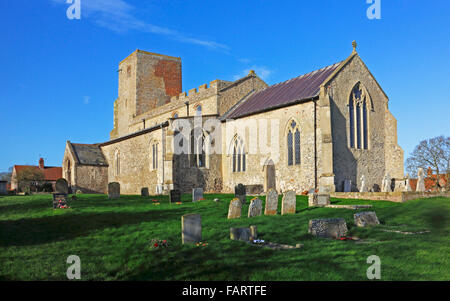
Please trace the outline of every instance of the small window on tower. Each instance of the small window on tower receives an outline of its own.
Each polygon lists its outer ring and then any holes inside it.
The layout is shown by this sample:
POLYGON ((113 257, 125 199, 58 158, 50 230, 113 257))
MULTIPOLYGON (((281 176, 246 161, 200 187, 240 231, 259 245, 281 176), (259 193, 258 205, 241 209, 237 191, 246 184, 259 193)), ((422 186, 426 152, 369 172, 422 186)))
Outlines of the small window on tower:
POLYGON ((127 76, 130 77, 131 75, 131 66, 129 66, 131 65, 127 66, 127 76))

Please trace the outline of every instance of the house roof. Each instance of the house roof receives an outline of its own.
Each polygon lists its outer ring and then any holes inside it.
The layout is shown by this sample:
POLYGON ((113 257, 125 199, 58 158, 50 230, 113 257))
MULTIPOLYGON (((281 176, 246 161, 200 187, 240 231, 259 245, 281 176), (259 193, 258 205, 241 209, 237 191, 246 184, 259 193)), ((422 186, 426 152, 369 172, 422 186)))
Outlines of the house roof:
POLYGON ((268 87, 260 91, 253 94, 243 101, 237 106, 233 108, 226 114, 228 119, 234 119, 250 115, 285 106, 306 100, 310 100, 319 96, 320 88, 323 83, 334 73, 343 62, 340 62, 323 68, 297 77, 268 87))
POLYGON ((107 162, 98 144, 86 144, 70 143, 75 156, 79 164, 84 165, 104 166, 108 166, 107 162))
POLYGON ((32 168, 42 170, 44 174, 44 180, 47 181, 55 181, 62 177, 62 167, 49 167, 45 166, 44 169, 40 169, 39 166, 25 165, 15 165, 14 168, 16 172, 17 173, 27 168, 32 168))

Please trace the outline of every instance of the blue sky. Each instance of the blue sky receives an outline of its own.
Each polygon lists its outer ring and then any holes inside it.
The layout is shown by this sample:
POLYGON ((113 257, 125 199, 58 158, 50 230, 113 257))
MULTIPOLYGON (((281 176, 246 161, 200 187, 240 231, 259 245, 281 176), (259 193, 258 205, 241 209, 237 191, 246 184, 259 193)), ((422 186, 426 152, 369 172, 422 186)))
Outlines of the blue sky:
POLYGON ((1 55, 3 72, 0 72, 0 126, 2 135, 0 141, 0 172, 15 164, 37 164, 39 157, 44 157, 47 165, 61 165, 66 140, 84 143, 93 143, 107 141, 113 125, 113 103, 117 96, 117 72, 119 62, 136 49, 182 57, 184 91, 216 79, 233 80, 254 68, 270 85, 345 59, 351 52, 352 40, 358 41, 358 52, 390 98, 390 109, 398 121, 398 141, 405 151, 405 159, 420 140, 450 133, 449 86, 450 54, 450 0, 381 0, 381 20, 369 20, 366 14, 369 4, 364 0, 259 1, 255 0, 204 1, 154 0, 148 1, 126 0, 82 0, 81 20, 69 20, 65 14, 69 5, 63 0, 2 0, 0 4, 1 55))

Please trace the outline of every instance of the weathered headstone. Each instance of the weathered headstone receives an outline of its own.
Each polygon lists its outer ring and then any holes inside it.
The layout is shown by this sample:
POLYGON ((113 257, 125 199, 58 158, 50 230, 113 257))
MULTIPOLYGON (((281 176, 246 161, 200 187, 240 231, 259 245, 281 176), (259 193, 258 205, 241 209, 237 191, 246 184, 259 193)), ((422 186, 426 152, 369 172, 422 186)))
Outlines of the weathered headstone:
POLYGON ((231 200, 229 207, 228 215, 228 219, 239 218, 241 217, 242 211, 242 201, 237 198, 233 198, 235 199, 231 200))
POLYGON ((242 204, 245 204, 246 202, 246 187, 242 184, 241 183, 235 186, 235 198, 237 198, 241 200, 242 204))
POLYGON ((410 178, 409 174, 406 174, 406 177, 404 187, 404 192, 411 192, 412 190, 410 183, 410 178))
POLYGON ((257 226, 253 226, 255 225, 251 226, 250 227, 250 232, 251 238, 256 239, 257 239, 258 235, 257 234, 257 226))
POLYGON ((203 188, 194 188, 192 191, 192 201, 195 202, 199 201, 199 200, 203 199, 203 188))
POLYGON ((424 192, 425 190, 424 176, 424 172, 422 168, 419 168, 418 171, 418 175, 416 189, 417 192, 424 192))
POLYGON ((259 216, 262 214, 262 200, 259 199, 259 198, 255 198, 251 200, 248 211, 248 217, 252 217, 259 216))
POLYGON ((149 195, 149 192, 148 187, 145 187, 141 188, 141 196, 146 197, 150 196, 149 195))
POLYGON ((230 238, 231 240, 250 241, 251 236, 252 237, 250 228, 230 228, 230 238))
POLYGON ((256 184, 254 185, 245 185, 247 195, 248 194, 258 195, 260 194, 264 191, 264 187, 265 186, 256 184))
POLYGON ((389 174, 386 174, 384 178, 383 177, 382 186, 382 192, 392 192, 391 185, 391 178, 389 174))
POLYGON ((183 244, 188 243, 194 243, 199 242, 202 240, 202 236, 201 215, 199 214, 187 214, 182 216, 181 220, 182 224, 182 242, 183 244))
POLYGON ((108 184, 108 198, 111 199, 115 199, 120 198, 120 184, 117 182, 112 182, 108 184))
POLYGON ((329 238, 333 238, 337 239, 346 235, 348 230, 346 224, 345 219, 341 218, 334 218, 330 219, 315 219, 309 221, 309 233, 313 235, 318 237, 329 238))
POLYGON ((310 206, 314 206, 323 207, 329 205, 330 205, 330 195, 328 194, 310 194, 308 197, 308 205, 310 206))
POLYGON ((268 190, 266 197, 265 210, 264 214, 267 215, 275 215, 277 214, 278 202, 278 194, 276 190, 271 188, 271 189, 268 190))
POLYGON ((170 204, 171 203, 176 203, 181 201, 181 194, 180 190, 176 189, 172 190, 170 190, 169 195, 170 204))
POLYGON ((365 177, 363 174, 361 177, 361 181, 360 192, 368 192, 368 189, 366 184, 365 177))
POLYGON ((67 180, 63 178, 61 178, 57 180, 55 184, 55 192, 58 193, 68 194, 69 193, 69 189, 67 180))
POLYGON ((352 181, 350 180, 344 180, 343 185, 343 192, 351 192, 352 188, 352 181))
POLYGON ((372 212, 366 211, 368 212, 363 212, 355 213, 354 216, 354 222, 356 226, 360 227, 364 227, 374 225, 379 225, 380 223, 377 217, 375 212, 371 211, 372 212))
POLYGON ((282 204, 281 213, 282 215, 287 214, 291 214, 296 212, 296 195, 295 191, 291 190, 284 192, 282 200, 282 204))

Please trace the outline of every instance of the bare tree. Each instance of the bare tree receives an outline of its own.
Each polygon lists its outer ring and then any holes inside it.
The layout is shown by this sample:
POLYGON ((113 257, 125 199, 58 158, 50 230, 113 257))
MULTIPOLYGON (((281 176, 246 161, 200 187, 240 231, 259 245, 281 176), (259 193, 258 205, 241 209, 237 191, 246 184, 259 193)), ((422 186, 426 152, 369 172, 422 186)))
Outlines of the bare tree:
POLYGON ((437 175, 436 185, 439 185, 439 174, 446 174, 447 185, 450 172, 450 137, 439 136, 437 137, 421 141, 410 155, 406 162, 408 172, 412 175, 418 174, 417 173, 418 168, 422 168, 426 171, 429 166, 437 175))

